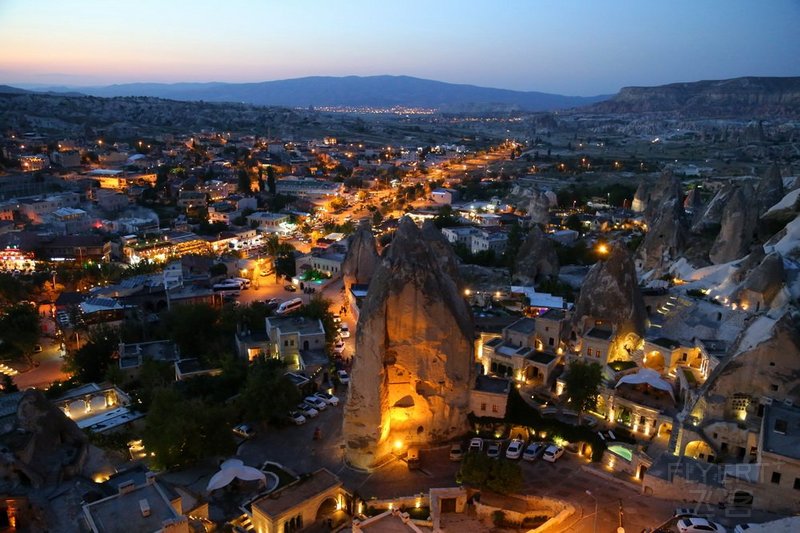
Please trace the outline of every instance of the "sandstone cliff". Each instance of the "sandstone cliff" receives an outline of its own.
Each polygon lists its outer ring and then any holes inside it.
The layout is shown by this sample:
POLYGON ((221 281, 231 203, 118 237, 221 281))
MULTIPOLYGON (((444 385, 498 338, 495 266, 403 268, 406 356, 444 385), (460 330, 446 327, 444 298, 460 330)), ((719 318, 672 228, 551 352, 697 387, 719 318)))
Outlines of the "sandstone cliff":
POLYGON ((449 277, 455 281, 460 289, 462 285, 462 281, 459 275, 459 260, 453 251, 452 247, 442 233, 431 220, 426 220, 423 224, 421 232, 423 238, 433 251, 433 257, 437 260, 444 271, 449 277))
POLYGON ((343 275, 345 286, 349 287, 353 284, 369 283, 379 262, 379 256, 377 250, 376 243, 368 221, 362 220, 357 229, 350 238, 349 248, 342 266, 343 275))
POLYGON ((531 224, 537 224, 546 225, 549 221, 549 210, 551 206, 551 202, 547 191, 543 191, 535 187, 532 191, 531 198, 528 207, 528 214, 531 218, 531 224))
POLYGON ((529 232, 519 250, 516 261, 513 278, 513 282, 524 285, 532 286, 548 278, 554 278, 558 276, 559 266, 558 258, 552 242, 538 226, 534 226, 529 232))
POLYGON ((671 113, 687 117, 732 117, 745 118, 779 116, 784 117, 800 117, 800 77, 744 77, 733 79, 677 83, 653 87, 625 87, 615 96, 609 100, 592 105, 588 109, 594 112, 607 113, 671 113))
POLYGON ((610 326, 615 326, 620 345, 628 344, 632 348, 629 336, 643 337, 646 323, 646 311, 643 299, 639 289, 634 263, 631 256, 623 246, 615 246, 606 260, 601 260, 591 268, 584 281, 577 301, 574 315, 578 320, 583 319, 587 330, 597 319, 610 326))
POLYGON ((758 203, 754 201, 754 191, 748 183, 736 188, 726 205, 723 211, 720 230, 709 252, 709 257, 713 264, 726 263, 743 257, 749 253, 750 247, 756 236, 758 217, 758 203))
MULTIPOLYGON (((649 227, 640 247, 637 251, 643 271, 654 271, 658 274, 667 270, 672 263, 680 257, 685 248, 688 232, 683 205, 682 183, 674 176, 669 174, 662 177, 660 186, 664 190, 659 195, 659 203, 652 211, 652 215, 647 217, 649 227)), ((648 206, 648 212, 652 206, 648 206)))
POLYGON ((448 439, 466 431, 470 392, 474 377, 473 330, 471 313, 455 281, 448 273, 446 263, 435 255, 444 252, 426 239, 410 219, 404 218, 374 275, 360 314, 356 337, 356 349, 343 428, 348 462, 359 467, 370 467, 391 451, 393 444, 424 444, 448 439))

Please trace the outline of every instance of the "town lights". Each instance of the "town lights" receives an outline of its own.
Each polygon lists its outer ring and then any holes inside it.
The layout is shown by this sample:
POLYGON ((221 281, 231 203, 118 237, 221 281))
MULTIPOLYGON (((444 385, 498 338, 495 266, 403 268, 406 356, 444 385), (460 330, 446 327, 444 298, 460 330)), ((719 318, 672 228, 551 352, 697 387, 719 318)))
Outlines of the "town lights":
POLYGON ((600 243, 597 247, 596 249, 599 254, 604 255, 608 253, 609 249, 608 245, 604 243, 600 243))

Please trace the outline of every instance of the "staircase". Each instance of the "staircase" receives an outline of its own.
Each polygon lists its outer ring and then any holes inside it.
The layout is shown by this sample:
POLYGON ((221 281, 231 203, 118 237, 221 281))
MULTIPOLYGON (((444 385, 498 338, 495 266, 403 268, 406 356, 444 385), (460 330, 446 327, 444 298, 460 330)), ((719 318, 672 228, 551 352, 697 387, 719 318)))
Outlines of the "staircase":
POLYGON ((230 524, 233 526, 233 530, 239 533, 248 533, 255 532, 255 528, 251 521, 251 517, 245 514, 236 519, 231 521, 230 524))

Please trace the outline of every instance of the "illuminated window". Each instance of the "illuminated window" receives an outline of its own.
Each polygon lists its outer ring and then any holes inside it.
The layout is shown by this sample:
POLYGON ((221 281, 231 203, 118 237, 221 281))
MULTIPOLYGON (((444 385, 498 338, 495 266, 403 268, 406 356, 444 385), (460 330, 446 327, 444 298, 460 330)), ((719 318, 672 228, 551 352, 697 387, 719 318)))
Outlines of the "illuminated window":
POLYGON ((486 403, 481 403, 481 411, 485 411, 486 409, 486 403))

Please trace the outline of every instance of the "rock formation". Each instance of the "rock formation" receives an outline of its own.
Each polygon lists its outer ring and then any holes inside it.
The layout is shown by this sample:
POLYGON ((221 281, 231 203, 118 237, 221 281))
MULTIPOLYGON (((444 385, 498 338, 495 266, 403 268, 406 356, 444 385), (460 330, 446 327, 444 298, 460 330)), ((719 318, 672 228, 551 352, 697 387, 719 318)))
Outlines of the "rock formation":
POLYGON ((691 232, 700 234, 709 231, 717 231, 721 223, 724 209, 730 199, 735 192, 736 188, 734 185, 729 183, 719 190, 704 208, 695 213, 693 218, 691 232))
POLYGON ((435 254, 441 252, 425 238, 410 219, 403 218, 393 240, 374 275, 361 310, 356 337, 356 350, 343 426, 347 460, 355 466, 368 468, 387 455, 398 442, 404 447, 410 444, 423 444, 449 439, 466 431, 470 392, 474 377, 473 330, 471 313, 459 290, 457 282, 450 277, 444 264, 435 254))
POLYGON ((759 210, 759 215, 762 215, 774 205, 781 201, 784 195, 784 191, 783 182, 778 164, 773 163, 767 170, 764 176, 761 178, 756 187, 756 198, 758 202, 759 210))
POLYGON ((516 261, 513 281, 520 284, 532 286, 546 278, 557 278, 559 266, 558 258, 552 242, 538 226, 534 226, 529 232, 519 250, 516 261))
POLYGON ((357 229, 351 237, 347 254, 343 263, 342 268, 344 282, 346 287, 350 287, 353 283, 358 284, 369 283, 380 260, 375 241, 369 222, 365 220, 361 220, 357 229))
POLYGON ((528 208, 528 214, 531 218, 531 224, 537 224, 546 225, 550 219, 549 210, 551 206, 551 202, 547 192, 537 188, 533 188, 528 208))
POLYGON ((432 249, 434 254, 433 257, 437 259, 444 271, 461 287, 461 279, 459 275, 459 261, 457 256, 453 253, 451 244, 447 240, 442 233, 431 220, 427 220, 423 223, 422 230, 422 236, 432 249))
POLYGON ((597 320, 616 328, 616 337, 620 346, 634 347, 631 335, 641 338, 644 334, 646 323, 646 311, 643 299, 639 289, 634 263, 631 256, 623 246, 614 246, 608 258, 597 263, 591 268, 582 285, 574 315, 578 319, 584 319, 586 324, 593 324, 597 320))
POLYGON ((709 252, 709 257, 713 264, 726 263, 743 257, 749 253, 750 247, 756 235, 758 216, 758 203, 754 201, 754 191, 748 183, 736 188, 736 189, 725 206, 722 216, 720 231, 709 252))
POLYGON ((743 305, 755 312, 761 311, 769 306, 784 284, 785 278, 785 272, 783 264, 783 258, 777 253, 772 253, 764 258, 757 267, 753 268, 746 276, 739 292, 738 299, 743 305))
POLYGON ((637 213, 641 213, 645 211, 649 202, 649 196, 650 188, 646 182, 641 180, 634 195, 631 207, 632 211, 637 213))
POLYGON ((648 217, 649 228, 637 253, 641 259, 642 270, 659 273, 668 269, 672 262, 677 259, 684 250, 687 236, 687 230, 683 205, 682 187, 680 181, 672 175, 666 175, 662 179, 668 180, 660 197, 660 202, 653 210, 653 215, 648 217))

